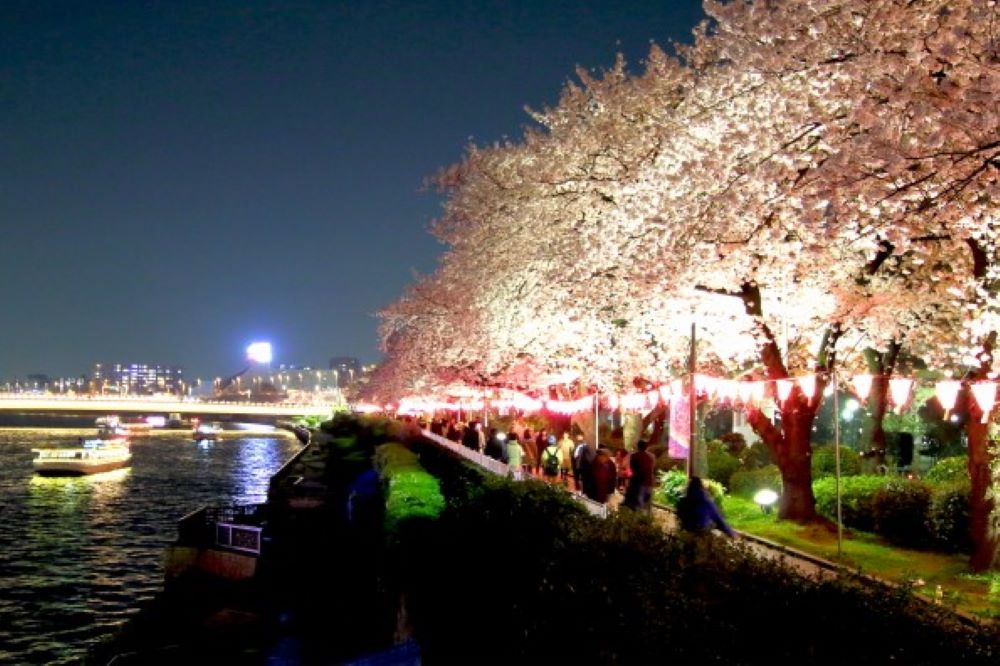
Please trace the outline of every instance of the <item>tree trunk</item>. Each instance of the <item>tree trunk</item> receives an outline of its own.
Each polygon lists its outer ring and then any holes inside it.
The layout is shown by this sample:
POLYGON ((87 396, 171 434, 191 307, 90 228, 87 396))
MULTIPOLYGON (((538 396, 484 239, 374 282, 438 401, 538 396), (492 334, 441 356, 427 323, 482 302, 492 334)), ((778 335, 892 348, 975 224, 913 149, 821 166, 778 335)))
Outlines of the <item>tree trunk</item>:
POLYGON ((812 426, 818 409, 805 400, 796 387, 791 397, 780 407, 781 429, 775 427, 761 410, 755 409, 750 412, 748 419, 751 426, 769 448, 781 472, 783 487, 779 502, 779 518, 802 522, 811 522, 818 519, 812 487, 811 466, 811 440, 812 426))
POLYGON ((668 423, 669 407, 665 404, 657 407, 652 414, 653 418, 653 429, 649 439, 649 445, 652 446, 663 444, 664 437, 666 433, 666 424, 668 423))
POLYGON ((968 466, 971 484, 969 525, 973 548, 970 565, 973 571, 979 572, 1000 568, 1000 508, 994 498, 995 493, 1000 491, 1000 479, 994 479, 991 469, 992 458, 991 443, 988 436, 989 424, 982 423, 982 412, 971 395, 968 395, 970 418, 966 427, 968 442, 969 459, 968 466))
POLYGON ((623 445, 626 450, 635 452, 637 443, 642 436, 644 420, 641 415, 634 413, 624 413, 622 417, 623 445))
POLYGON ((893 341, 886 352, 882 353, 870 348, 863 351, 868 371, 874 377, 866 406, 870 416, 864 422, 863 442, 870 457, 870 467, 877 469, 885 464, 887 447, 887 441, 884 426, 884 419, 888 409, 888 392, 889 380, 893 375, 901 346, 898 342, 893 341))

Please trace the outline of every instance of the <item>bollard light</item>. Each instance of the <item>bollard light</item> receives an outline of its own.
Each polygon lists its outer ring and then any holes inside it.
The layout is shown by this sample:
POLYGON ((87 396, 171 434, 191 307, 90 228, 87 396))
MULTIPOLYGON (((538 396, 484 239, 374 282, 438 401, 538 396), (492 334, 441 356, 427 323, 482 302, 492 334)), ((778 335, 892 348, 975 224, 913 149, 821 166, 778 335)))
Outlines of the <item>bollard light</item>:
POLYGON ((758 491, 753 497, 753 501, 760 506, 763 513, 768 514, 771 512, 773 505, 778 499, 778 495, 774 490, 764 488, 758 491))

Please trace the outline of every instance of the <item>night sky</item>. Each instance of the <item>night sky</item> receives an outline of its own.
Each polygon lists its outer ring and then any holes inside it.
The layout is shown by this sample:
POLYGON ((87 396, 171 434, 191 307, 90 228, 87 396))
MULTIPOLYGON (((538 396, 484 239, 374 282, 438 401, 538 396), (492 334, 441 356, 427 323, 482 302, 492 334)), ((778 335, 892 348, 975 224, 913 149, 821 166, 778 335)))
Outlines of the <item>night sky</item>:
POLYGON ((87 373, 99 360, 179 364, 190 377, 229 374, 243 367, 243 347, 254 338, 273 341, 276 362, 325 367, 330 356, 355 356, 366 362, 378 360, 375 311, 397 298, 416 272, 429 273, 443 249, 426 231, 441 206, 437 194, 423 190, 424 179, 460 158, 466 144, 519 136, 529 120, 522 107, 552 104, 577 65, 601 70, 621 51, 637 69, 651 42, 686 41, 702 14, 698 0, 529 2, 78 2, 5 1, 0 3, 0 379, 38 372, 57 376, 87 373))

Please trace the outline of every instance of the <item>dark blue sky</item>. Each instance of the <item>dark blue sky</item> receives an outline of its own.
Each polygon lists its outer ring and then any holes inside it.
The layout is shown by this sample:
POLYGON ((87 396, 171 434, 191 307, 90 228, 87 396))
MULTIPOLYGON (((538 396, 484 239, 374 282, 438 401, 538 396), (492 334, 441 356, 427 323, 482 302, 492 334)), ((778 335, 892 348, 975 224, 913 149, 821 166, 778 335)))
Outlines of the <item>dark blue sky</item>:
POLYGON ((211 376, 240 369, 244 344, 257 338, 274 342, 277 362, 324 366, 329 356, 350 355, 369 362, 378 359, 375 312, 398 296, 415 272, 431 272, 442 249, 426 230, 441 205, 435 194, 421 190, 425 178, 461 157, 465 144, 518 135, 529 120, 522 107, 552 104, 577 64, 597 69, 610 65, 619 50, 637 64, 652 41, 686 40, 702 14, 698 0, 541 2, 266 2, 59 2, 4 0, 0 13, 0 379, 37 371, 57 375, 85 373, 99 360, 182 364, 189 375, 211 376))

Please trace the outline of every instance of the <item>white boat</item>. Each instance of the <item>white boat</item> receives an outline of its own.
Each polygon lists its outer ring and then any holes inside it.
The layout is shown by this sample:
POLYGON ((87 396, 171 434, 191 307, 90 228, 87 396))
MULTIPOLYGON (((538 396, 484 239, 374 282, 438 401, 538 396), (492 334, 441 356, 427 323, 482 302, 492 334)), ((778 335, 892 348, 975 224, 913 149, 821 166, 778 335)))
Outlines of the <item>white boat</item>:
POLYGON ((32 463, 36 474, 52 476, 75 476, 93 474, 113 470, 130 465, 131 452, 127 442, 115 440, 90 439, 82 441, 80 446, 71 448, 32 449, 34 456, 32 463))
POLYGON ((213 423, 201 423, 193 430, 193 436, 195 440, 212 439, 216 439, 223 430, 220 425, 213 423))

